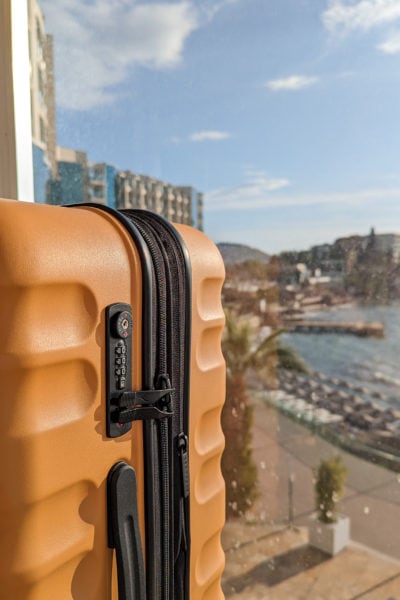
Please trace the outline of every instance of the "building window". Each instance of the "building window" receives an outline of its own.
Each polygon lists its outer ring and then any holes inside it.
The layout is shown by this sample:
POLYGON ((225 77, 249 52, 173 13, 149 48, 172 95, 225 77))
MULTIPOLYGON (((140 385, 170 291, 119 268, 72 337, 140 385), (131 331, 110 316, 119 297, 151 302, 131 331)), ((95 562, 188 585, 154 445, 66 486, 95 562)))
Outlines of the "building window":
POLYGON ((40 48, 42 48, 43 42, 43 33, 42 31, 40 22, 38 18, 36 16, 36 34, 37 42, 40 48))
POLYGON ((46 142, 46 126, 44 121, 43 118, 40 118, 40 138, 41 142, 45 144, 46 142))
POLYGON ((41 68, 39 67, 38 66, 37 73, 38 81, 38 85, 39 97, 41 102, 44 103, 45 95, 45 85, 44 74, 41 68))
POLYGON ((94 166, 96 167, 92 167, 91 174, 91 178, 94 180, 103 180, 105 176, 104 169, 102 166, 94 166))

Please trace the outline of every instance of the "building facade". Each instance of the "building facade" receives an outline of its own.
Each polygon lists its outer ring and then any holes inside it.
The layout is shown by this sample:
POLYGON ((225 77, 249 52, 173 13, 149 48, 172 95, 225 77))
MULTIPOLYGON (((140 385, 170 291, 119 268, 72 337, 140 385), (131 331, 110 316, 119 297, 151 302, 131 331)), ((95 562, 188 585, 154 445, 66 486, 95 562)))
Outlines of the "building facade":
POLYGON ((66 205, 80 203, 89 201, 89 192, 87 154, 84 152, 58 146, 56 150, 58 176, 52 183, 51 203, 66 205))
POLYGON ((395 264, 400 264, 400 234, 388 233, 390 234, 375 234, 375 243, 378 250, 384 254, 390 255, 392 259, 395 264))
POLYGON ((75 204, 85 202, 91 202, 105 205, 115 208, 115 184, 117 173, 117 169, 113 166, 106 163, 92 163, 88 162, 86 153, 84 152, 58 146, 56 152, 58 177, 51 182, 51 203, 65 205, 75 204))
POLYGON ((181 186, 178 188, 184 196, 190 198, 190 221, 187 222, 200 230, 203 230, 203 194, 200 192, 198 192, 193 188, 189 186, 181 186))
POLYGON ((51 180, 57 176, 55 108, 54 83, 53 38, 45 32, 45 23, 43 14, 36 0, 28 0, 28 27, 31 74, 30 78, 31 98, 31 107, 34 179, 34 194, 36 202, 44 203, 49 201, 51 191, 51 180))
POLYGON ((88 189, 89 201, 106 205, 112 208, 116 208, 115 193, 117 170, 114 166, 106 163, 90 163, 88 170, 88 189))
POLYGON ((202 194, 195 191, 192 187, 184 186, 175 186, 171 184, 146 175, 136 174, 127 170, 118 173, 116 177, 116 207, 120 209, 139 208, 153 211, 171 221, 194 226, 201 229, 203 224, 202 213, 202 194))

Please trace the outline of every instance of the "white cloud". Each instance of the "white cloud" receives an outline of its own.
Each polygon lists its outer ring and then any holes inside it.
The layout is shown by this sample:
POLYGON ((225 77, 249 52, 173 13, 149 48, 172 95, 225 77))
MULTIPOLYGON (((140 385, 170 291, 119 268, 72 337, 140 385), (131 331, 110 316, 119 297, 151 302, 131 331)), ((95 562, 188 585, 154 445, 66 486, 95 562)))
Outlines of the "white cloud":
POLYGON ((190 136, 190 140, 194 142, 211 141, 219 141, 227 139, 231 137, 231 134, 227 132, 211 130, 212 131, 203 131, 194 133, 190 136))
POLYGON ((148 4, 123 0, 94 0, 90 3, 77 0, 41 0, 46 20, 46 29, 55 35, 56 71, 56 90, 58 103, 65 108, 83 110, 112 102, 117 94, 114 87, 126 80, 132 70, 138 66, 162 69, 174 67, 181 61, 185 40, 198 26, 197 14, 189 2, 148 4))
POLYGON ((40 0, 46 20, 46 30, 55 36, 55 55, 57 104, 67 109, 86 110, 113 102, 121 92, 116 87, 128 80, 135 68, 167 69, 176 67, 182 61, 185 42, 192 32, 208 23, 223 8, 239 0, 221 0, 217 2, 207 0, 199 6, 192 0, 187 0, 147 3, 143 0, 40 0))
POLYGON ((289 186, 290 182, 286 179, 270 179, 263 173, 254 173, 249 178, 249 182, 234 188, 222 188, 211 191, 205 194, 205 202, 207 211, 242 210, 252 210, 288 206, 296 207, 301 206, 347 204, 353 206, 362 205, 367 202, 395 201, 396 205, 400 203, 400 188, 362 190, 348 193, 342 192, 299 194, 293 193, 289 194, 278 191, 289 186))
POLYGON ((268 81, 264 86, 273 91, 295 91, 311 86, 315 84, 319 81, 317 77, 310 77, 299 75, 295 75, 287 77, 268 81))
POLYGON ((332 32, 341 31, 345 32, 357 30, 367 31, 375 27, 392 23, 400 19, 400 0, 358 0, 357 2, 345 0, 331 0, 329 7, 322 14, 322 19, 323 23, 328 30, 332 32))
POLYGON ((205 196, 207 210, 245 210, 264 206, 268 206, 271 201, 274 205, 278 200, 271 198, 271 193, 275 191, 289 186, 290 182, 286 179, 270 178, 264 172, 256 171, 247 171, 247 177, 248 181, 242 185, 232 188, 221 188, 208 192, 205 196))
POLYGON ((204 4, 199 10, 203 10, 207 18, 207 19, 211 20, 218 12, 227 6, 235 4, 241 1, 239 0, 221 0, 217 1, 213 0, 212 2, 204 4))
POLYGON ((400 53, 400 33, 396 33, 398 34, 393 35, 390 37, 384 42, 378 45, 377 48, 382 52, 386 54, 396 54, 400 53))

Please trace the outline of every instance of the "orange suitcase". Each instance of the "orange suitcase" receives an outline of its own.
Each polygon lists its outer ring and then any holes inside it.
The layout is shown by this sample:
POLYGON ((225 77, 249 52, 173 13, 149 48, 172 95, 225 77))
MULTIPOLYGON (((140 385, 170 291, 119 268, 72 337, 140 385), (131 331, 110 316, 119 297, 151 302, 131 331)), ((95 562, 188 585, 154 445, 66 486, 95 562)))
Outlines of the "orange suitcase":
POLYGON ((144 211, 114 211, 103 206, 56 207, 4 200, 0 202, 0 335, 1 419, 0 446, 2 469, 0 496, 0 597, 12 600, 183 600, 222 600, 220 581, 224 560, 219 538, 224 519, 224 483, 219 469, 224 437, 219 423, 224 395, 225 374, 220 342, 224 319, 219 298, 225 270, 217 249, 203 233, 186 226, 173 226, 154 214, 144 211))

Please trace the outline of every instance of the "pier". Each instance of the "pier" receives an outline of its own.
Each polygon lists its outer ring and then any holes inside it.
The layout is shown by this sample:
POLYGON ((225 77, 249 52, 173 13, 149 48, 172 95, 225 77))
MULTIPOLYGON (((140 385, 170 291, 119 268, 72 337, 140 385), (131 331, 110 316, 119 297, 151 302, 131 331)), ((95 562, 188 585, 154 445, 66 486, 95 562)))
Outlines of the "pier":
POLYGON ((295 320, 283 320, 283 326, 287 332, 294 333, 313 333, 320 334, 325 333, 348 334, 355 335, 361 337, 367 337, 384 338, 384 325, 380 322, 364 322, 360 321, 352 322, 343 322, 295 320))

